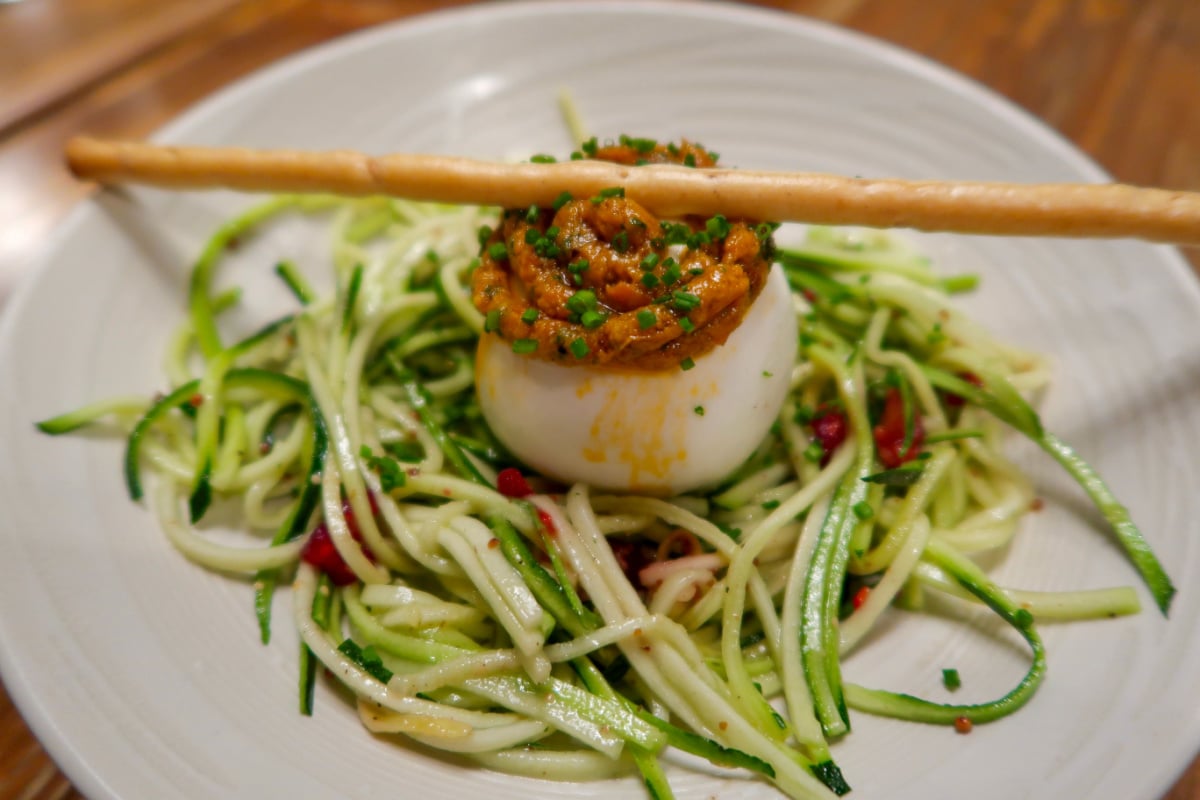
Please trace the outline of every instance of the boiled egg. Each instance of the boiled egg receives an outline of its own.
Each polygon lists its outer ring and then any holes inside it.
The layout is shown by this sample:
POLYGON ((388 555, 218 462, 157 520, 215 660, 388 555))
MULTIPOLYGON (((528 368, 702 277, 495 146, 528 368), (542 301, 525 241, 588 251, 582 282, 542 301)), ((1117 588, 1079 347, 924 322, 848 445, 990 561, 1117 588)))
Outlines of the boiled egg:
POLYGON ((650 372, 618 368, 562 365, 512 353, 510 345, 491 333, 481 336, 476 363, 477 392, 483 414, 496 436, 514 455, 543 475, 566 484, 579 482, 610 491, 671 495, 713 486, 739 467, 761 443, 785 402, 797 350, 797 324, 791 291, 779 266, 774 266, 760 294, 726 342, 694 360, 694 368, 650 372))

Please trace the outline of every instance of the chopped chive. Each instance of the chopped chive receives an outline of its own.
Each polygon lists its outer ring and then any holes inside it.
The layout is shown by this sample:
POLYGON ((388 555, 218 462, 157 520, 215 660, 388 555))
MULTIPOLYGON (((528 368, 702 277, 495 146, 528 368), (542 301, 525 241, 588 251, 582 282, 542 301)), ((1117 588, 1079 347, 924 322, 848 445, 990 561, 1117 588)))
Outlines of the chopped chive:
POLYGON ((644 309, 637 313, 637 321, 640 329, 644 330, 653 327, 657 321, 657 315, 652 311, 644 309))
POLYGON ((957 670, 952 668, 942 670, 943 684, 948 690, 955 691, 961 687, 961 679, 957 670))
POLYGON ((659 262, 660 258, 658 254, 651 252, 643 258, 640 264, 641 269, 648 271, 654 269, 659 262))
POLYGON ((652 273, 648 272, 642 275, 641 282, 647 289, 652 289, 658 286, 659 280, 657 276, 652 273))
POLYGON ((879 484, 887 486, 911 486, 919 479, 923 472, 923 465, 917 465, 892 469, 866 476, 860 479, 865 482, 879 484))
POLYGON ((856 503, 852 506, 852 511, 857 518, 861 521, 868 520, 874 516, 874 510, 868 501, 864 500, 856 503))
POLYGON ((696 160, 694 154, 688 152, 684 158, 683 165, 687 167, 696 167, 696 160))
POLYGON ((694 309, 700 305, 701 301, 699 297, 689 292, 681 290, 677 290, 672 293, 672 304, 676 309, 685 313, 694 309))
POLYGON ((570 343, 569 348, 572 354, 578 359, 582 359, 588 354, 589 350, 588 346, 583 338, 577 338, 570 343))
POLYGON ((581 151, 588 157, 595 157, 598 147, 598 143, 597 138, 594 136, 583 142, 580 147, 581 151))
POLYGON ((767 378, 772 378, 774 373, 770 371, 764 370, 762 373, 762 377, 767 378))
POLYGON ((814 441, 807 446, 803 453, 806 460, 815 463, 821 461, 825 453, 823 445, 820 442, 814 441))
POLYGON ((665 286, 670 286, 679 281, 682 275, 681 269, 677 263, 673 262, 665 267, 662 278, 662 281, 665 286))
POLYGON ((680 363, 680 368, 684 371, 688 371, 692 369, 695 365, 694 360, 690 357, 685 357, 680 363))
POLYGON ((360 454, 367 464, 368 468, 376 471, 379 475, 382 490, 386 493, 406 485, 407 475, 396 460, 388 456, 375 456, 368 445, 363 445, 360 450, 360 454))
POLYGON ((638 138, 621 135, 619 138, 619 143, 630 147, 640 154, 643 155, 649 154, 657 145, 657 141, 650 138, 638 138))
POLYGON ((586 271, 589 266, 589 262, 586 258, 581 258, 568 264, 568 270, 573 273, 578 274, 586 271))
POLYGON ((598 205, 606 199, 613 198, 622 198, 626 195, 623 187, 609 187, 601 190, 597 195, 592 197, 591 201, 593 205, 598 205))
POLYGON ((773 499, 762 503, 761 506, 764 510, 773 510, 777 508, 781 505, 781 501, 777 499, 773 499))
POLYGON ((490 226, 484 225, 477 230, 477 237, 480 247, 483 248, 494 233, 493 229, 490 226))
POLYGON ((527 324, 532 324, 537 320, 539 313, 535 308, 528 308, 521 314, 521 321, 527 324))
POLYGON ((689 235, 691 234, 691 229, 685 224, 681 223, 663 222, 662 227, 664 234, 665 243, 669 245, 678 245, 685 244, 689 235))
POLYGON ((703 417, 705 414, 705 408, 701 405, 696 405, 693 410, 696 415, 703 417))
POLYGON ((546 154, 535 154, 530 159, 531 163, 542 164, 547 164, 556 163, 556 159, 554 156, 546 154))
POLYGON ((489 256, 494 260, 498 261, 507 260, 508 256, 507 246, 502 242, 497 242, 490 245, 487 251, 489 256))
POLYGON ((525 219, 527 223, 532 224, 536 223, 540 216, 540 208, 535 204, 530 205, 525 214, 525 219))
POLYGON ((688 317, 679 318, 679 324, 681 328, 685 333, 689 334, 695 331, 695 326, 688 317))
POLYGON ((587 310, 581 315, 580 322, 587 329, 592 330, 597 328, 604 324, 606 317, 602 314, 593 310, 587 310))
POLYGON ((727 237, 730 232, 731 227, 727 219, 722 214, 718 214, 713 217, 708 219, 705 226, 707 232, 714 240, 721 240, 727 237))
POLYGON ((543 234, 535 228, 526 228, 524 235, 524 241, 526 244, 535 245, 543 238, 543 234))
POLYGON ((623 254, 627 252, 630 246, 627 232, 622 230, 612 237, 611 244, 616 252, 623 254))
POLYGON ((501 312, 499 309, 490 309, 485 316, 484 327, 485 332, 494 332, 498 330, 500 326, 501 312))
POLYGON ((578 314, 582 314, 586 311, 590 310, 594 310, 597 304, 597 298, 593 291, 584 289, 577 292, 566 301, 566 305, 569 311, 578 314))
POLYGON ((552 205, 553 209, 556 211, 560 210, 564 205, 573 199, 573 195, 567 191, 563 191, 554 201, 552 205))
POLYGON ((537 340, 529 338, 522 338, 512 341, 512 351, 517 354, 530 354, 536 352, 537 348, 537 340))

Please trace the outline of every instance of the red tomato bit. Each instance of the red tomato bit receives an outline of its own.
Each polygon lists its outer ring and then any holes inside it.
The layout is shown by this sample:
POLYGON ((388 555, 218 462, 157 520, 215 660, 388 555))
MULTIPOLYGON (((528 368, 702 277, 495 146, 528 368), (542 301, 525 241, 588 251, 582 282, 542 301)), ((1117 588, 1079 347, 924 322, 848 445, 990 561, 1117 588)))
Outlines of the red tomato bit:
POLYGON ((528 483, 518 469, 509 467, 500 471, 497 476, 497 489, 502 495, 512 498, 524 498, 533 493, 528 483))
MULTIPOLYGON (((326 522, 322 521, 310 535, 301 552, 302 560, 328 575, 333 583, 338 586, 344 586, 355 582, 357 578, 352 570, 344 561, 333 542, 326 522)), ((344 501, 342 510, 351 535, 356 541, 361 542, 361 534, 355 521, 354 513, 348 501, 344 501)), ((378 512, 374 497, 368 496, 373 514, 378 512)), ((363 550, 368 559, 374 561, 374 555, 364 546, 363 550)))
MULTIPOLYGON (((943 401, 948 408, 958 408, 963 406, 966 402, 964 398, 959 395, 949 392, 944 392, 943 397, 943 401)), ((981 379, 973 373, 968 372, 958 373, 958 377, 978 388, 983 388, 983 383, 981 379)))
POLYGON ((900 391, 895 388, 889 388, 886 397, 884 410, 879 422, 873 429, 873 434, 880 461, 887 469, 894 469, 915 458, 920 451, 924 440, 925 433, 919 411, 913 407, 912 438, 908 448, 902 451, 905 436, 904 405, 900 391))
POLYGON ((848 426, 845 414, 836 410, 821 410, 812 420, 811 425, 815 439, 820 443, 823 453, 821 465, 826 466, 834 451, 846 440, 848 426))
POLYGON ((858 610, 866 603, 871 591, 870 587, 863 586, 852 596, 852 606, 854 610, 858 610))
POLYGON ((960 716, 954 720, 954 727, 957 732, 961 734, 967 734, 971 732, 973 725, 970 719, 964 716, 960 716))

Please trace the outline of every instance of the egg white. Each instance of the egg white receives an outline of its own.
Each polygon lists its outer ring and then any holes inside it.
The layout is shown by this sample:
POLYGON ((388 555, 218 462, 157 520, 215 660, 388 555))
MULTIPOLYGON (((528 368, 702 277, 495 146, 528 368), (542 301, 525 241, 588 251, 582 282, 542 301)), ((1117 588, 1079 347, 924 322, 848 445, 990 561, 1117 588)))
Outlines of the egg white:
POLYGON ((669 495, 715 485, 739 466, 761 442, 785 402, 797 349, 797 323, 791 292, 779 266, 772 268, 765 286, 727 342, 695 360, 694 368, 656 372, 563 365, 514 354, 506 343, 490 333, 481 336, 476 363, 477 392, 484 417, 502 443, 521 460, 540 473, 567 484, 581 482, 606 490, 669 495))

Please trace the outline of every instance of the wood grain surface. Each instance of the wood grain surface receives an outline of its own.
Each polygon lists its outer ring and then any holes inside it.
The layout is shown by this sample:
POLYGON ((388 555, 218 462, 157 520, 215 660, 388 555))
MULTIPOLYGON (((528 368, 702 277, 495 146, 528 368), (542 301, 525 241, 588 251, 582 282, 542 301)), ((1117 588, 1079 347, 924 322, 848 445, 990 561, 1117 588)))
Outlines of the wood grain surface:
MULTIPOLYGON (((144 136, 195 102, 233 80, 287 54, 357 29, 456 3, 425 0, 26 0, 0 6, 0 220, 0 307, 52 228, 90 189, 72 179, 62 165, 62 146, 75 133, 127 138, 144 136)), ((762 0, 762 5, 830 21, 886 39, 971 76, 1039 116, 1083 149, 1122 182, 1200 191, 1200 1, 1179 0, 762 0)), ((0 686, 0 800, 43 800, 81 797, 41 749, 0 686)), ((1163 800, 1200 800, 1200 763, 1198 759, 1163 800)), ((1200 269, 1200 259, 1194 249, 1187 254, 1200 269)))

